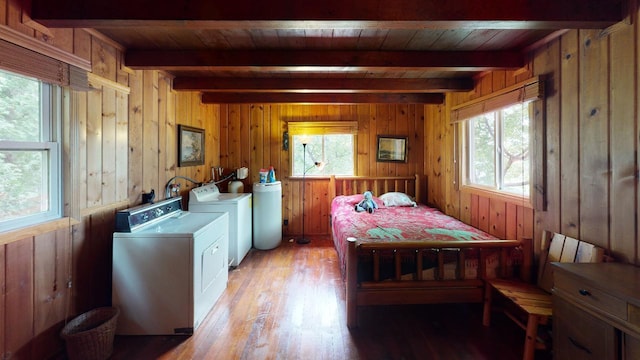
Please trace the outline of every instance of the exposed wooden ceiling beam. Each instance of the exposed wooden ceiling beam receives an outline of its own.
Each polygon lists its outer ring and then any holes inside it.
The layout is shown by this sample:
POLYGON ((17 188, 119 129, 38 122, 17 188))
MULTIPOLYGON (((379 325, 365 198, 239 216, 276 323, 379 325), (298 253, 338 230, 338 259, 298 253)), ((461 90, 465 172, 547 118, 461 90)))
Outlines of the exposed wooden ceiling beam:
POLYGON ((251 50, 225 51, 203 50, 181 51, 143 50, 128 50, 125 57, 125 65, 133 69, 174 70, 221 70, 230 71, 241 70, 302 71, 330 71, 405 70, 417 70, 426 69, 444 71, 477 71, 499 69, 517 69, 525 64, 524 56, 518 51, 465 52, 387 51, 331 51, 309 50, 251 50))
POLYGON ((326 78, 322 79, 316 78, 225 78, 203 77, 178 77, 173 80, 173 90, 205 91, 214 90, 218 92, 259 92, 322 93, 428 93, 462 91, 473 91, 474 83, 472 78, 456 79, 372 79, 326 78))
POLYGON ((48 27, 124 27, 150 25, 178 27, 227 28, 271 28, 275 29, 330 28, 442 28, 529 29, 604 28, 622 20, 625 15, 624 0, 536 0, 459 0, 453 1, 431 0, 405 0, 401 1, 373 0, 348 1, 340 0, 310 1, 288 0, 241 0, 227 1, 127 0, 94 1, 78 0, 32 0, 31 18, 48 27))
POLYGON ((281 103, 326 104, 386 103, 435 104, 443 104, 445 95, 432 93, 424 94, 378 93, 267 93, 262 92, 254 93, 231 93, 221 92, 217 93, 203 92, 201 101, 206 104, 225 104, 229 103, 240 104, 281 103))

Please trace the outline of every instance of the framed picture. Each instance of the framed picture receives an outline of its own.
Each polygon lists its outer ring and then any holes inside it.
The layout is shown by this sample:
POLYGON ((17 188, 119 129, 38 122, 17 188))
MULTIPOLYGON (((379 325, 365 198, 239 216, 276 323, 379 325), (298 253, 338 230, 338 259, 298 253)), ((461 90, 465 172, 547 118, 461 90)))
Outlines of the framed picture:
POLYGON ((407 146, 407 136, 396 136, 378 135, 377 138, 378 142, 377 147, 377 162, 406 162, 407 146))
POLYGON ((184 125, 178 125, 178 167, 200 165, 204 165, 204 130, 184 125))

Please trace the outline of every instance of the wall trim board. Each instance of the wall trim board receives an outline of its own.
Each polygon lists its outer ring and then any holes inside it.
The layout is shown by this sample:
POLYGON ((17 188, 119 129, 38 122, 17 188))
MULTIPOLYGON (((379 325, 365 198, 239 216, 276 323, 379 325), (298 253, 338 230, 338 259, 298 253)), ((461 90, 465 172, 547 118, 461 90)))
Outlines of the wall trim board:
POLYGON ((26 227, 10 231, 0 234, 0 245, 4 245, 28 238, 34 237, 43 234, 67 228, 70 229, 74 225, 79 224, 78 220, 68 217, 65 217, 31 226, 26 227))
POLYGON ((116 82, 91 73, 87 73, 88 77, 89 85, 94 88, 98 89, 103 86, 110 88, 124 94, 130 94, 131 90, 128 86, 123 85, 116 82))

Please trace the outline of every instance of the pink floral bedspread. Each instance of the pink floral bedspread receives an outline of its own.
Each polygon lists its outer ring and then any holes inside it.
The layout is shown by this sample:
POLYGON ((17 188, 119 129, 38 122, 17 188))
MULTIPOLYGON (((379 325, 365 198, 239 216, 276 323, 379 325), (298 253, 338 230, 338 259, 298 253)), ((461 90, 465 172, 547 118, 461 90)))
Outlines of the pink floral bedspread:
POLYGON ((347 196, 338 196, 332 200, 331 211, 331 221, 334 243, 339 256, 342 272, 345 273, 346 262, 347 237, 354 237, 361 241, 375 242, 449 240, 454 241, 488 240, 498 238, 464 223, 433 208, 423 205, 415 207, 385 207, 380 199, 374 198, 379 207, 371 214, 367 212, 356 212, 354 206, 362 199, 362 195, 349 195, 347 196))

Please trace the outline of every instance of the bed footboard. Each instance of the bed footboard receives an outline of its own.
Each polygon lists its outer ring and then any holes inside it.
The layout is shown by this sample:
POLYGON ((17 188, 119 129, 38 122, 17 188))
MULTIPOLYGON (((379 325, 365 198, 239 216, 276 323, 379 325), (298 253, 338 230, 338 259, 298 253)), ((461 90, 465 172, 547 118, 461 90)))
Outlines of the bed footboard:
POLYGON ((347 324, 350 329, 358 326, 358 306, 402 304, 465 303, 480 303, 483 299, 484 280, 487 276, 486 257, 490 255, 499 258, 496 274, 501 277, 514 276, 514 268, 507 265, 510 252, 517 247, 521 249, 523 255, 517 276, 529 277, 531 262, 528 254, 532 254, 531 240, 488 240, 460 242, 453 244, 449 241, 376 243, 360 242, 354 238, 348 238, 346 266, 346 302, 347 324), (372 258, 372 280, 363 281, 359 280, 359 254, 369 254, 372 258), (392 253, 394 273, 391 279, 380 279, 380 253, 392 253), (422 260, 424 251, 437 254, 437 266, 433 267, 434 279, 423 279, 423 265, 422 260), (477 272, 472 274, 465 273, 465 254, 465 250, 477 250, 479 254, 477 272), (446 250, 456 252, 455 267, 457 269, 455 278, 445 277, 445 262, 443 254, 446 250), (408 254, 415 254, 415 271, 408 280, 402 270, 401 257, 408 254))

